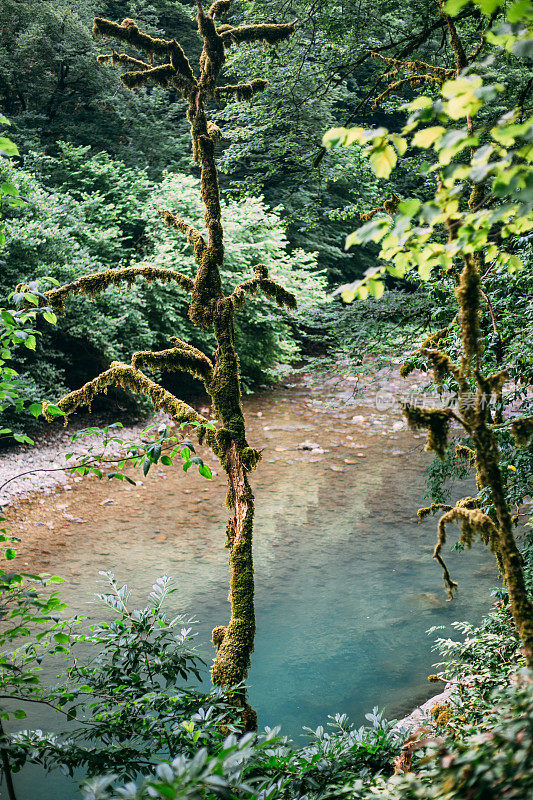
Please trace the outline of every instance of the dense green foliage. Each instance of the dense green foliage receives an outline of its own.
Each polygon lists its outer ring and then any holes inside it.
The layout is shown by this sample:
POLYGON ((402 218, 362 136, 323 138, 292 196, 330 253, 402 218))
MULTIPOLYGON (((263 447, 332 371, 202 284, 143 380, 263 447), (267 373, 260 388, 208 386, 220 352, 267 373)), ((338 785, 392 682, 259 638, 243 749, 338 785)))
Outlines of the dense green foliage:
MULTIPOLYGON (((295 37, 279 51, 234 48, 225 67, 230 80, 267 75, 270 85, 250 106, 243 102, 220 104, 214 115, 223 129, 226 253, 223 277, 228 286, 247 277, 250 263, 263 262, 304 306, 298 326, 276 307, 252 300, 236 331, 246 386, 278 375, 299 353, 299 343, 314 356, 334 353, 343 369, 361 370, 404 358, 404 372, 435 369, 435 356, 412 349, 431 331, 448 328, 438 344, 454 362, 464 355, 465 339, 455 304, 459 255, 482 252, 486 258, 475 367, 487 374, 506 370, 512 383, 503 396, 496 391, 491 409, 505 499, 520 520, 533 483, 533 446, 511 434, 513 418, 532 414, 533 340, 531 222, 531 145, 533 126, 528 118, 530 38, 523 20, 532 16, 526 0, 512 3, 503 30, 498 2, 451 0, 448 7, 473 64, 456 80, 426 81, 424 99, 402 106, 421 92, 414 68, 389 65, 375 54, 429 62, 419 69, 456 69, 454 54, 434 1, 335 4, 300 0, 290 5, 299 20, 295 37), (354 310, 324 302, 325 273, 332 283, 358 280, 343 287, 343 300, 374 295, 354 310), (321 145, 324 129, 339 122, 351 127, 336 128, 325 142, 352 145, 328 150, 321 145), (469 204, 472 187, 490 187, 490 201, 469 204), (367 224, 343 241, 361 211, 367 224), (451 221, 457 228, 447 242, 442 224, 451 221)), ((220 694, 196 686, 203 665, 180 618, 169 620, 161 607, 171 589, 167 578, 157 582, 146 609, 130 610, 127 589, 111 581, 111 593, 101 597, 115 615, 79 634, 81 620, 61 621, 59 597, 38 593, 39 577, 1 573, 0 616, 7 629, 0 642, 9 646, 43 626, 43 633, 0 661, 6 697, 50 703, 68 716, 70 727, 63 735, 28 730, 0 740, 3 768, 18 769, 28 762, 71 770, 81 767, 92 777, 84 789, 87 800, 222 797, 245 800, 371 800, 522 800, 533 792, 533 681, 525 662, 506 587, 480 627, 455 622, 461 640, 438 639, 438 680, 454 685, 452 696, 436 711, 410 755, 412 772, 390 776, 408 732, 395 730, 376 709, 366 717, 372 725, 357 729, 341 714, 309 735, 307 744, 298 748, 276 730, 242 736, 238 717, 220 694), (65 680, 52 690, 38 682, 41 659, 66 657, 65 680)), ((172 36, 179 24, 181 40, 195 51, 191 3, 39 2, 6 1, 0 12, 0 96, 23 157, 17 163, 1 162, 2 195, 1 245, 5 236, 0 293, 7 296, 17 283, 50 276, 63 281, 110 267, 144 265, 171 267, 192 276, 191 249, 163 225, 156 212, 165 205, 200 227, 202 212, 197 179, 189 174, 187 135, 175 90, 159 87, 127 97, 113 73, 93 66, 98 47, 89 34, 94 11, 116 18, 135 16, 150 33, 172 36)), ((214 341, 190 325, 180 291, 136 284, 126 307, 120 291, 112 290, 92 303, 79 298, 53 329, 21 309, 3 312, 0 412, 9 404, 18 415, 28 403, 79 385, 114 359, 128 357, 133 349, 165 347, 171 334, 209 350, 214 341), (16 375, 7 364, 16 341, 16 375)), ((448 501, 449 479, 474 474, 473 465, 442 445, 429 473, 429 497, 436 504, 448 501)), ((236 24, 286 18, 285 2, 234 2, 227 21, 236 24)), ((148 451, 130 455, 147 470, 160 459, 169 435, 156 433, 148 451)), ((533 595, 533 541, 530 532, 522 543, 522 569, 529 598, 533 595)), ((435 380, 442 399, 466 392, 449 367, 435 380)), ((489 486, 479 486, 474 502, 490 522, 498 512, 489 486)), ((13 538, 4 531, 8 559, 14 559, 13 538)), ((44 284, 32 283, 21 294, 38 293, 44 284)), ((472 447, 472 437, 463 436, 452 443, 472 447)), ((177 456, 196 464, 180 443, 177 456)), ((102 471, 92 462, 81 470, 102 471)))
MULTIPOLYGON (((6 234, 0 290, 5 297, 19 282, 50 276, 64 283, 81 275, 109 268, 144 264, 174 268, 192 275, 192 248, 160 221, 159 209, 165 206, 201 227, 203 213, 197 179, 167 172, 158 182, 150 179, 144 170, 127 168, 104 152, 91 156, 88 148, 61 144, 59 156, 28 156, 26 169, 0 164, 3 177, 9 180, 27 200, 20 208, 6 210, 6 234)), ((170 336, 177 336, 208 349, 214 344, 187 320, 187 300, 178 287, 146 287, 143 280, 132 290, 126 305, 120 290, 111 290, 98 300, 78 299, 67 307, 54 330, 43 331, 38 352, 18 360, 17 369, 23 374, 26 394, 33 402, 45 396, 54 400, 67 389, 78 387, 113 360, 128 360, 133 350, 167 347, 170 336)), ((227 284, 248 278, 249 263, 266 263, 273 279, 284 281, 304 306, 324 299, 323 280, 317 271, 315 255, 301 250, 290 251, 279 214, 266 208, 260 197, 228 201, 223 211, 228 220, 224 279, 227 284)), ((239 316, 236 331, 245 386, 270 379, 296 355, 296 345, 287 314, 272 303, 251 299, 246 316, 239 316)))

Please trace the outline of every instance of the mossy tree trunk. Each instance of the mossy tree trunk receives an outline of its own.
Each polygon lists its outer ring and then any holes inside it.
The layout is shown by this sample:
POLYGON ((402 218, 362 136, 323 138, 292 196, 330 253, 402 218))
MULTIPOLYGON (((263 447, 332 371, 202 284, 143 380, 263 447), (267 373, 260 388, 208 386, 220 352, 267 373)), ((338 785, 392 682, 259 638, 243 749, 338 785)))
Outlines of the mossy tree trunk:
MULTIPOLYGON (((443 458, 447 448, 449 428, 452 419, 459 423, 471 440, 472 448, 460 447, 457 452, 476 468, 478 490, 489 489, 493 510, 490 516, 482 511, 479 497, 459 500, 455 507, 435 504, 419 511, 419 519, 442 508, 447 512, 440 518, 438 540, 433 554, 443 568, 445 582, 450 598, 458 585, 451 579, 441 553, 446 540, 446 524, 458 522, 461 529, 461 541, 469 547, 477 533, 494 553, 509 593, 510 606, 523 646, 528 667, 533 668, 533 605, 525 583, 522 558, 513 533, 513 522, 505 495, 504 481, 499 466, 498 440, 492 424, 488 400, 494 395, 501 404, 503 386, 508 377, 504 370, 484 377, 480 369, 481 343, 479 324, 481 302, 487 303, 496 335, 495 323, 490 302, 483 290, 482 277, 486 270, 483 252, 474 248, 461 254, 462 265, 457 271, 456 295, 459 311, 458 318, 462 343, 460 362, 456 363, 440 347, 450 329, 444 329, 430 335, 418 350, 432 365, 437 386, 447 374, 456 380, 460 404, 457 413, 450 409, 437 409, 405 406, 405 414, 411 427, 428 429, 427 448, 443 458)), ((453 19, 446 13, 444 0, 437 0, 437 9, 446 26, 456 65, 455 69, 446 69, 423 62, 391 58, 374 54, 388 63, 392 75, 402 71, 408 76, 391 83, 376 100, 376 105, 407 83, 438 85, 458 77, 463 70, 476 61, 483 46, 483 38, 472 54, 468 56, 453 19)), ((468 212, 493 203, 484 183, 472 184, 468 199, 468 212)), ((517 440, 526 440, 533 432, 533 419, 527 418, 512 424, 517 440)), ((445 222, 450 243, 456 238, 461 216, 457 213, 445 222)), ((395 212, 398 198, 393 195, 378 211, 395 212)), ((467 115, 467 130, 470 135, 474 133, 473 119, 467 115)), ((366 215, 366 219, 372 218, 374 211, 366 215)), ((475 148, 471 145, 471 157, 475 148)))
POLYGON ((67 414, 90 402, 96 394, 116 385, 147 394, 156 408, 164 409, 177 422, 195 422, 199 440, 207 442, 221 463, 228 480, 228 503, 232 514, 226 530, 226 545, 229 549, 231 618, 227 625, 217 627, 213 632, 216 655, 212 671, 213 683, 231 691, 232 700, 240 706, 244 727, 252 730, 256 725, 255 712, 247 705, 243 683, 247 676, 255 635, 253 558, 252 552, 254 500, 247 474, 258 464, 260 453, 248 445, 241 399, 239 364, 234 337, 234 316, 248 295, 261 291, 279 304, 295 308, 295 297, 269 278, 267 268, 261 264, 252 267, 253 277, 238 286, 228 295, 224 295, 220 272, 224 259, 223 228, 215 149, 221 131, 207 119, 205 108, 209 100, 231 97, 250 99, 267 84, 258 78, 246 84, 217 86, 217 80, 225 59, 225 49, 243 42, 262 42, 274 45, 288 38, 294 30, 294 24, 233 26, 217 26, 218 16, 230 10, 230 0, 216 0, 206 14, 198 0, 198 31, 204 42, 197 76, 177 40, 158 39, 141 32, 133 20, 127 18, 120 24, 99 17, 94 20, 93 34, 122 42, 147 55, 146 61, 116 51, 98 58, 99 63, 125 67, 121 80, 130 89, 153 83, 178 88, 187 104, 187 117, 190 122, 193 156, 201 169, 201 193, 205 211, 206 236, 168 210, 162 211, 164 220, 187 238, 193 247, 197 270, 194 280, 171 269, 144 267, 110 270, 82 277, 65 286, 48 292, 46 301, 60 310, 66 297, 76 294, 96 295, 111 285, 133 284, 137 277, 176 283, 191 294, 189 317, 197 326, 213 327, 217 345, 213 359, 179 339, 173 338, 169 350, 135 352, 130 365, 114 362, 109 369, 80 389, 64 397, 58 405, 67 414), (214 414, 220 426, 216 432, 205 427, 206 419, 185 403, 146 376, 144 369, 183 370, 202 380, 212 400, 214 414))

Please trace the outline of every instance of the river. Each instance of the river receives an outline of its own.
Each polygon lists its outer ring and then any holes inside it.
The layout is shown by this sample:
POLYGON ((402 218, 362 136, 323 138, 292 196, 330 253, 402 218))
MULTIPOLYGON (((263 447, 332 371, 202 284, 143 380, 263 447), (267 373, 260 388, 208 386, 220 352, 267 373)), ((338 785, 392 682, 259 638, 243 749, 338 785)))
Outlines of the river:
MULTIPOLYGON (((424 450, 424 435, 407 431, 396 408, 381 410, 376 407, 375 389, 369 385, 363 397, 353 395, 353 382, 333 377, 317 386, 301 381, 292 386, 259 392, 244 402, 251 444, 264 449, 263 459, 251 480, 256 496, 255 558, 257 635, 249 681, 251 703, 258 712, 259 726, 282 724, 282 731, 297 738, 303 727, 327 723, 327 715, 345 711, 359 725, 373 706, 385 707, 388 718, 401 716, 433 693, 426 679, 436 658, 426 629, 435 625, 449 626, 454 619, 479 620, 489 604, 489 588, 498 582, 491 557, 478 545, 469 552, 447 554, 450 569, 460 588, 453 603, 446 600, 440 568, 431 557, 436 531, 435 518, 418 525, 415 510, 424 503, 424 470, 431 458, 424 450)), ((163 574, 174 575, 180 590, 171 597, 171 610, 195 615, 200 621, 197 631, 208 661, 213 657, 210 630, 228 621, 225 481, 219 473, 212 482, 171 467, 156 470, 136 486, 89 479, 8 512, 8 519, 23 533, 18 564, 65 577, 63 593, 73 611, 94 616, 93 593, 98 590, 99 569, 109 569, 134 588, 134 597, 142 602, 155 578, 163 574)), ((33 768, 16 777, 21 799, 57 800, 73 797, 71 784, 56 772, 44 779, 33 768)), ((42 727, 53 724, 50 716, 33 710, 27 726, 42 727)), ((400 383, 388 380, 387 389, 395 393, 400 383)), ((468 486, 456 486, 455 496, 460 497, 468 486)), ((206 461, 216 470, 213 458, 205 454, 206 461)))

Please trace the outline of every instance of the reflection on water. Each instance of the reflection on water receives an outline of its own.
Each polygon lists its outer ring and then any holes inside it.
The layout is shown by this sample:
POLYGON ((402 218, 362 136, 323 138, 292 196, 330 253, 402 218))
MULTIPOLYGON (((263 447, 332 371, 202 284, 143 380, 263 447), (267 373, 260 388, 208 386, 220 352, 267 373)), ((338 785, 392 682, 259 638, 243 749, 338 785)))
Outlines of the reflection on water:
MULTIPOLYGON (((426 630, 432 625, 447 625, 454 619, 478 620, 487 606, 489 588, 497 580, 489 555, 476 547, 472 552, 448 554, 449 568, 461 587, 455 601, 447 603, 439 567, 431 558, 436 528, 435 519, 417 525, 416 512, 424 492, 423 470, 430 457, 423 450, 424 441, 402 428, 395 413, 379 413, 368 406, 347 402, 334 409, 328 403, 347 400, 332 382, 314 393, 302 386, 261 393, 245 402, 251 444, 264 448, 263 460, 251 478, 256 495, 255 553, 257 636, 249 682, 251 703, 258 712, 259 726, 281 724, 284 732, 297 736, 303 725, 325 724, 327 714, 346 712, 359 724, 372 706, 386 707, 388 717, 398 716, 432 693, 426 678, 435 659, 426 630), (312 450, 297 448, 304 443, 319 445, 312 450)), ((213 483, 169 469, 137 487, 88 480, 24 509, 22 559, 32 568, 60 574, 68 580, 64 591, 73 611, 95 614, 88 602, 97 588, 98 569, 112 569, 120 580, 135 587, 134 598, 142 599, 157 576, 166 573, 176 577, 180 591, 170 597, 175 610, 194 614, 200 621, 200 639, 211 659, 210 630, 229 620, 227 551, 223 548, 226 517, 224 476, 216 476, 213 483)), ((54 774, 40 784, 40 800, 72 797, 72 790, 59 788, 63 780, 54 774)), ((21 787, 35 785, 34 771, 19 780, 21 787)), ((57 723, 33 717, 30 724, 36 727, 57 723)))

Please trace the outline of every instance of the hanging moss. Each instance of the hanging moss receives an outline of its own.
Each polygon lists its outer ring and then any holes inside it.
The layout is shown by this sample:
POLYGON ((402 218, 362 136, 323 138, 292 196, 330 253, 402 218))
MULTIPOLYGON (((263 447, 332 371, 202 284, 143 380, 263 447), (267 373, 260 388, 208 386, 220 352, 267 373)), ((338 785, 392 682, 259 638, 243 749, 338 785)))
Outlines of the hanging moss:
MULTIPOLYGON (((481 536, 484 543, 489 545, 490 549, 494 552, 498 550, 498 530, 490 517, 477 508, 466 508, 467 502, 462 506, 458 505, 446 512, 440 519, 438 529, 438 538, 433 557, 442 565, 445 585, 450 599, 457 588, 457 584, 451 580, 447 567, 441 555, 441 550, 446 542, 446 525, 455 522, 459 522, 461 531, 460 542, 470 548, 477 534, 481 536)), ((471 505, 478 503, 475 498, 464 498, 471 505)))
POLYGON ((209 136, 215 144, 222 138, 222 132, 220 128, 216 124, 209 120, 208 119, 207 126, 207 131, 209 136))
POLYGON ((527 418, 518 419, 513 422, 511 427, 512 433, 520 447, 526 447, 533 437, 533 417, 525 417, 527 418))
POLYGON ((441 386, 446 375, 451 374, 457 378, 459 375, 459 370, 447 354, 440 350, 425 347, 421 347, 419 351, 421 355, 429 360, 434 374, 435 383, 439 386, 441 386))
POLYGON ((127 66, 143 70, 147 70, 151 68, 151 64, 132 57, 124 53, 119 54, 115 50, 111 54, 101 55, 97 56, 97 63, 104 65, 109 65, 110 63, 114 66, 127 66))
MULTIPOLYGON (((200 260, 205 252, 206 246, 205 241, 203 237, 196 228, 173 214, 169 210, 165 209, 160 212, 165 223, 187 236, 189 243, 193 245, 194 253, 196 261, 200 260)), ((191 281, 191 288, 192 290, 193 281, 191 281)))
POLYGON ((409 428, 416 429, 424 428, 428 429, 428 437, 426 450, 433 451, 443 460, 447 449, 449 428, 451 413, 449 409, 435 409, 421 408, 409 405, 404 405, 403 410, 405 416, 408 422, 409 428))
POLYGON ((444 510, 451 510, 452 506, 446 504, 440 503, 435 503, 431 502, 430 506, 418 509, 417 513, 418 521, 421 522, 428 516, 433 515, 439 511, 444 510))
POLYGON ((278 305, 286 307, 293 310, 297 308, 297 302, 294 294, 286 290, 279 284, 271 280, 267 277, 268 271, 265 265, 259 265, 254 268, 255 277, 238 285, 232 294, 229 299, 234 309, 240 308, 244 303, 247 295, 253 295, 261 290, 266 296, 275 301, 278 305))
POLYGON ((166 88, 172 81, 175 76, 175 69, 169 64, 159 66, 143 70, 131 71, 123 73, 120 79, 124 86, 129 89, 137 88, 146 84, 152 81, 166 88))
POLYGON ((173 68, 181 74, 184 79, 193 84, 195 80, 191 66, 180 45, 174 40, 166 40, 153 37, 141 32, 134 20, 126 18, 120 25, 104 18, 95 18, 93 25, 93 35, 108 38, 113 38, 128 43, 138 50, 144 51, 151 56, 157 55, 170 57, 173 68))
POLYGON ((455 452, 457 456, 465 460, 468 466, 469 467, 474 468, 476 464, 476 455, 475 451, 468 447, 464 445, 457 444, 455 447, 455 452))
MULTIPOLYGON (((109 386, 118 386, 149 397, 155 409, 163 410, 177 422, 193 422, 201 424, 205 424, 209 421, 186 403, 182 401, 150 379, 139 370, 130 365, 119 362, 113 362, 110 368, 80 388, 68 394, 56 404, 67 416, 84 407, 90 408, 93 398, 100 394, 107 394, 109 386)), ((50 423, 58 418, 47 411, 48 403, 43 403, 43 415, 50 423)))
POLYGON ((428 80, 433 80, 440 85, 449 80, 453 80, 457 75, 456 70, 435 66, 420 60, 405 60, 387 57, 378 52, 372 52, 371 56, 385 61, 389 65, 390 70, 385 77, 387 78, 401 71, 406 71, 414 73, 421 73, 424 78, 428 80))

